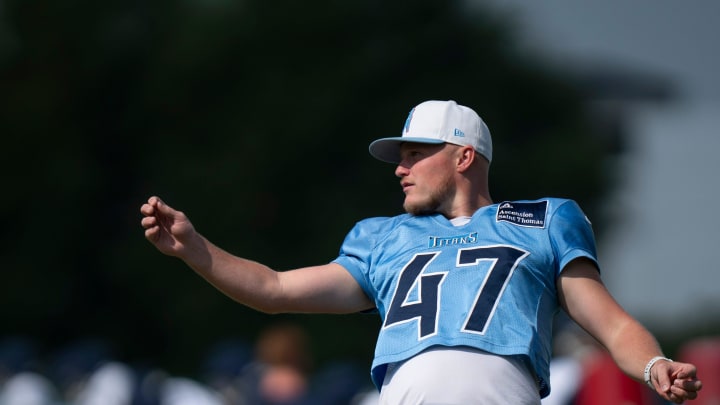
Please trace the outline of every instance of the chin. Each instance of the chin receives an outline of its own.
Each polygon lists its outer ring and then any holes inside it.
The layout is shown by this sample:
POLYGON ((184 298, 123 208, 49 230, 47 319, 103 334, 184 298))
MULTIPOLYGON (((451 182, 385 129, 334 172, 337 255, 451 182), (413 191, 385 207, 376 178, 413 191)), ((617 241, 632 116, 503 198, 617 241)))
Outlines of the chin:
POLYGON ((414 203, 406 201, 403 206, 404 210, 408 213, 412 215, 427 215, 436 212, 437 207, 431 204, 425 203, 414 203))

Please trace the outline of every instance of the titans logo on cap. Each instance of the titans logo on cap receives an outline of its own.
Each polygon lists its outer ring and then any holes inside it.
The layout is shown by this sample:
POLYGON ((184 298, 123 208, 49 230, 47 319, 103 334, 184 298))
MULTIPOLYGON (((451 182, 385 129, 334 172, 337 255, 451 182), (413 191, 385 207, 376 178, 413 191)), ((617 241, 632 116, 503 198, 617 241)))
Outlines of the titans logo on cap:
POLYGON ((413 115, 415 111, 415 108, 413 108, 409 113, 404 125, 403 132, 405 133, 409 132, 410 125, 413 115))

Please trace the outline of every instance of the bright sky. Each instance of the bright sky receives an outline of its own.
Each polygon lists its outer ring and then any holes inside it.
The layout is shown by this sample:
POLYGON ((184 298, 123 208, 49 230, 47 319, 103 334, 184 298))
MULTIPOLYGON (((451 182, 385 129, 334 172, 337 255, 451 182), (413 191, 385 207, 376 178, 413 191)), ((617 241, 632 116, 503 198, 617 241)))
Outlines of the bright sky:
POLYGON ((520 38, 524 48, 557 63, 623 67, 664 77, 679 89, 683 97, 666 105, 628 104, 631 149, 621 162, 624 171, 617 194, 607 202, 621 217, 616 227, 599 242, 600 258, 608 288, 627 309, 655 330, 663 331, 702 322, 710 317, 720 320, 720 273, 714 261, 715 250, 720 250, 720 211, 713 203, 720 200, 720 81, 720 49, 717 44, 720 33, 720 2, 713 0, 678 1, 674 0, 610 0, 594 2, 569 0, 498 0, 490 1, 468 0, 470 4, 485 5, 490 4, 504 16, 510 16, 521 30, 520 38))
POLYGON ((494 4, 493 8, 503 17, 512 19, 520 30, 520 38, 529 51, 533 51, 560 62, 564 65, 575 62, 609 64, 615 64, 664 75, 677 82, 691 97, 720 98, 720 80, 716 77, 720 71, 720 54, 717 41, 720 36, 720 2, 713 0, 694 0, 690 2, 680 2, 676 0, 611 0, 597 1, 551 0, 538 1, 528 0, 465 0, 470 4, 481 6, 494 4))
POLYGON ((605 277, 608 286, 624 306, 659 330, 676 326, 680 323, 695 324, 711 316, 720 320, 720 294, 718 290, 720 275, 715 260, 715 253, 720 247, 720 211, 714 203, 720 200, 720 160, 718 154, 720 150, 720 103, 700 102, 696 104, 689 103, 673 108, 639 107, 633 117, 635 150, 625 158, 624 164, 627 174, 615 198, 623 222, 600 242, 601 258, 607 271, 605 277))

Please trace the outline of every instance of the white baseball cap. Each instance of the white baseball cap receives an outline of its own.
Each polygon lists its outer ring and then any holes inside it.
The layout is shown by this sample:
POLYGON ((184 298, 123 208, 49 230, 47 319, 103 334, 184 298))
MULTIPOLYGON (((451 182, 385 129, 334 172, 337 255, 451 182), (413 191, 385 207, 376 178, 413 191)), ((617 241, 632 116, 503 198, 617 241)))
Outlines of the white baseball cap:
POLYGON ((489 161, 492 161, 492 142, 490 133, 487 126, 473 109, 458 104, 454 101, 440 101, 432 100, 421 103, 411 110, 405 123, 401 137, 384 138, 373 141, 369 147, 370 154, 377 159, 386 162, 396 164, 400 162, 400 145, 405 142, 433 144, 449 143, 463 146, 468 145, 472 147, 489 161))

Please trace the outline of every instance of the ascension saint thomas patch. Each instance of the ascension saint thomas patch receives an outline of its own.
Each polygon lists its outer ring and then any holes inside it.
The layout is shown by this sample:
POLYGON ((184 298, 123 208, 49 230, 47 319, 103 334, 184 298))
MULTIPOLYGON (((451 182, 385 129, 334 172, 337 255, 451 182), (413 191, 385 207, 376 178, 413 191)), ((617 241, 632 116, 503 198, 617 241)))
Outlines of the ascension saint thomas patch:
POLYGON ((547 206, 547 201, 540 201, 536 202, 503 202, 499 204, 498 210, 496 216, 496 222, 502 221, 525 227, 544 228, 547 206))

